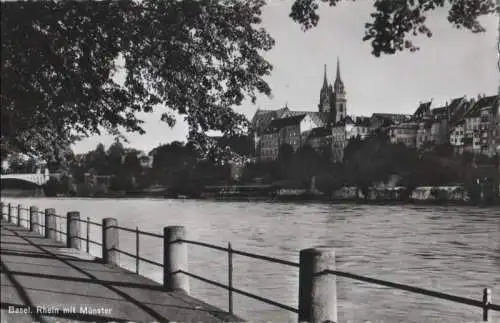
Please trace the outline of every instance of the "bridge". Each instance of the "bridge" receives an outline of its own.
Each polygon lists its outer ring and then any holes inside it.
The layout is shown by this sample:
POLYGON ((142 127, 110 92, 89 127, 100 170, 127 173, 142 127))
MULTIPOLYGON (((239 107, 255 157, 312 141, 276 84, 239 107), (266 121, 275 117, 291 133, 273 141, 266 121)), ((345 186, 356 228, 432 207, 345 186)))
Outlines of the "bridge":
POLYGON ((43 174, 42 174, 39 168, 36 173, 26 174, 1 174, 0 176, 0 180, 12 179, 24 181, 32 183, 41 186, 48 182, 48 181, 50 177, 48 168, 47 170, 46 168, 43 174))

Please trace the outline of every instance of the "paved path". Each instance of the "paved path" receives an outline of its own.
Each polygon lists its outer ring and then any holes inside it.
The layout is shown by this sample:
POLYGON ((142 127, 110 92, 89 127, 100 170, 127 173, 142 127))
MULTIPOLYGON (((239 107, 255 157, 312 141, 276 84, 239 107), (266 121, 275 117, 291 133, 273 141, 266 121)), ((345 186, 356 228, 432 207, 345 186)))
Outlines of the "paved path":
POLYGON ((1 225, 0 265, 1 277, 1 322, 88 322, 128 322, 132 321, 149 322, 207 322, 242 321, 242 320, 210 305, 179 292, 172 293, 163 291, 160 284, 120 268, 102 264, 99 259, 95 259, 74 249, 67 249, 63 244, 46 239, 37 234, 2 220, 1 225), (29 313, 11 313, 15 310, 29 313))

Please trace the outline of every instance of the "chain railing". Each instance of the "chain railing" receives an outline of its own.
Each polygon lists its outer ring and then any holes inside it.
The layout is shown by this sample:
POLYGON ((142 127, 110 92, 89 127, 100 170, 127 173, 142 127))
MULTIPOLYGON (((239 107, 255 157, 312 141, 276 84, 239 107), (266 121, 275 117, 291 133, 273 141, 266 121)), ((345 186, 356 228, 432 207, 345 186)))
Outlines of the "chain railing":
MULTIPOLYGON (((100 227, 103 231, 103 239, 107 239, 103 230, 125 231, 135 235, 135 254, 121 249, 115 246, 110 247, 115 251, 135 259, 135 271, 138 275, 140 261, 163 268, 164 272, 166 264, 155 261, 140 256, 140 235, 163 239, 165 249, 167 244, 182 243, 189 245, 198 246, 227 253, 228 265, 227 284, 219 282, 194 274, 182 269, 175 273, 184 275, 226 290, 228 291, 228 312, 232 315, 234 311, 233 300, 233 293, 239 294, 267 304, 298 314, 300 320, 301 312, 301 299, 299 294, 299 309, 248 292, 234 287, 233 280, 233 256, 237 255, 287 266, 300 269, 300 275, 314 267, 311 263, 303 263, 302 250, 300 263, 293 262, 276 258, 233 249, 229 242, 227 248, 208 243, 181 238, 167 242, 166 235, 153 233, 141 230, 137 227, 133 229, 116 225, 106 226, 104 218, 103 224, 91 221, 87 216, 86 220, 78 219, 79 223, 85 223, 86 238, 82 238, 77 234, 77 238, 86 242, 86 250, 88 254, 90 242, 103 248, 103 258, 106 241, 98 242, 90 239, 90 225, 100 227)), ((500 312, 500 305, 492 303, 491 291, 488 287, 483 290, 483 300, 477 300, 403 284, 368 277, 331 269, 326 269, 313 274, 315 278, 331 275, 342 277, 418 294, 450 301, 483 309, 483 321, 487 322, 489 318, 489 311, 495 311, 500 312)), ((34 223, 33 214, 55 215, 54 209, 46 209, 45 212, 34 211, 33 207, 29 209, 7 204, 8 212, 4 213, 4 206, 3 202, 1 208, 2 217, 14 224, 22 225, 23 220, 27 223, 26 227, 31 230, 34 223), (30 211, 30 218, 22 219, 22 211, 30 211), (14 218, 14 210, 18 211, 14 218)), ((35 223, 46 231, 48 224, 35 223)), ((70 219, 70 213, 78 213, 69 211, 66 219, 70 219)), ((164 273, 164 284, 168 277, 164 273)), ((71 235, 66 230, 67 239, 71 235)), ((65 218, 59 215, 55 216, 59 218, 65 218)), ((336 296, 335 297, 335 312, 336 310, 336 296)), ((333 292, 336 295, 336 286, 333 292)), ((184 227, 171 227, 175 229, 184 227)), ((323 297, 317 295, 313 297, 323 297)))

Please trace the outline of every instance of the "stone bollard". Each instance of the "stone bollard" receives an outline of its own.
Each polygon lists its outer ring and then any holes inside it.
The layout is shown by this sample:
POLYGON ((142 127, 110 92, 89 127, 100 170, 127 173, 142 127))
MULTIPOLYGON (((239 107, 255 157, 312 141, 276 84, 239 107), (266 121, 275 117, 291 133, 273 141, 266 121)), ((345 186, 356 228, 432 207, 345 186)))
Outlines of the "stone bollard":
POLYGON ((2 219, 6 220, 7 218, 7 213, 3 213, 4 211, 4 206, 5 206, 3 202, 0 202, 2 217, 2 219))
POLYGON ((324 322, 337 322, 337 306, 336 283, 336 276, 332 274, 324 273, 325 270, 335 270, 335 250, 330 247, 317 247, 315 248, 305 249, 300 251, 299 288, 299 309, 298 318, 299 322, 321 323, 324 322))
POLYGON ((67 213, 67 227, 66 234, 67 232, 66 241, 67 247, 70 248, 81 249, 80 230, 80 216, 79 212, 74 211, 67 213))
POLYGON ((22 210, 22 205, 20 204, 18 204, 17 209, 17 224, 18 226, 22 226, 21 220, 22 210))
POLYGON ((490 288, 484 288, 483 291, 483 322, 489 322, 489 315, 488 310, 489 306, 492 302, 492 293, 490 288))
POLYGON ((116 219, 112 218, 104 218, 102 224, 102 243, 103 241, 102 250, 102 256, 104 264, 111 264, 119 266, 119 253, 117 249, 119 248, 119 244, 118 223, 116 219))
POLYGON ((45 237, 55 241, 57 240, 57 234, 56 217, 55 215, 56 213, 54 208, 49 208, 45 209, 45 237))
POLYGON ((29 230, 32 232, 39 232, 39 225, 40 227, 38 212, 38 208, 35 206, 30 206, 29 213, 29 230))
POLYGON ((12 206, 9 202, 8 207, 8 222, 11 223, 12 223, 12 206))
POLYGON ((36 215, 36 224, 37 222, 35 233, 36 231, 39 235, 44 236, 45 224, 45 218, 44 213, 39 210, 37 210, 36 215))
POLYGON ((164 258, 163 275, 164 287, 169 291, 183 291, 187 294, 189 294, 189 277, 180 271, 188 272, 188 262, 187 247, 186 243, 179 241, 185 239, 185 227, 181 226, 169 226, 164 228, 164 258))

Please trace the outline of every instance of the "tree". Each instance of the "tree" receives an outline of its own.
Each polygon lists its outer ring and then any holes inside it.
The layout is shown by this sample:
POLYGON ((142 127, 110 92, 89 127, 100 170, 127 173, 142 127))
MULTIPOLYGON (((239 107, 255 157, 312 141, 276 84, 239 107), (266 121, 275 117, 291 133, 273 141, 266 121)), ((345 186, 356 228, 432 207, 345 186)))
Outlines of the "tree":
POLYGON ((192 145, 185 145, 181 142, 175 141, 171 143, 157 147, 150 153, 154 156, 153 163, 153 174, 160 183, 166 185, 171 185, 176 177, 178 172, 188 169, 194 169, 197 163, 197 155, 192 145))
POLYGON ((125 154, 125 149, 122 143, 117 139, 108 149, 106 153, 108 163, 110 168, 109 170, 109 174, 118 175, 122 175, 123 171, 123 165, 125 154))
POLYGON ((279 147, 278 157, 278 161, 279 159, 280 163, 288 163, 291 159, 293 157, 294 151, 293 147, 289 144, 285 143, 279 147))
POLYGON ((86 172, 90 169, 94 169, 99 175, 109 175, 111 167, 110 167, 105 149, 104 144, 98 144, 95 150, 91 151, 87 154, 84 168, 86 172))
POLYGON ((357 136, 357 137, 349 139, 348 143, 344 149, 344 163, 348 163, 352 156, 359 150, 363 147, 365 143, 363 142, 359 136, 357 136))
POLYGON ((222 138, 218 140, 218 145, 223 149, 229 147, 232 151, 241 156, 250 156, 251 143, 248 135, 235 135, 237 136, 232 136, 228 138, 222 138))
POLYGON ((8 172, 11 173, 25 173, 26 171, 26 161, 21 154, 10 154, 6 160, 8 164, 8 172))
POLYGON ((208 130, 218 130, 227 135, 239 134, 245 130, 247 122, 244 116, 231 109, 247 98, 255 102, 257 93, 270 94, 271 90, 263 78, 270 73, 272 67, 260 54, 273 46, 274 40, 259 26, 261 10, 266 0, 241 1, 199 0, 171 1, 156 0, 134 1, 54 1, 2 2, 2 54, 1 145, 2 151, 16 151, 47 156, 59 156, 60 151, 80 137, 107 131, 118 136, 123 130, 144 133, 136 113, 165 107, 162 120, 172 127, 175 122, 173 111, 184 115, 189 125, 189 138, 201 152, 214 143, 205 135, 208 130), (113 79, 120 63, 126 76, 123 84, 113 79))
POLYGON ((310 145, 306 145, 299 148, 294 155, 292 159, 291 166, 289 172, 288 177, 295 179, 305 184, 307 183, 307 187, 309 186, 309 182, 313 176, 317 175, 321 170, 321 157, 316 150, 314 150, 310 145))
MULTIPOLYGON (((476 33, 486 31, 477 18, 496 12, 495 0, 376 0, 374 4, 375 10, 370 16, 374 19, 365 25, 365 35, 362 41, 371 41, 372 49, 372 54, 378 57, 382 54, 391 54, 405 50, 415 51, 419 49, 409 37, 421 34, 431 37, 432 33, 426 24, 426 19, 429 13, 439 7, 448 7, 448 20, 455 28, 464 28, 476 33)), ((319 20, 317 12, 320 3, 328 3, 331 7, 336 5, 343 0, 295 0, 291 9, 290 17, 297 22, 306 30, 316 26, 319 20)))
POLYGON ((129 150, 125 152, 125 155, 123 164, 125 171, 129 172, 134 175, 138 176, 143 172, 143 168, 141 164, 141 162, 138 156, 142 153, 141 152, 137 150, 129 150))
POLYGON ((333 156, 331 144, 324 144, 326 145, 321 145, 318 150, 319 152, 319 156, 320 156, 323 163, 324 164, 330 166, 331 166, 331 163, 333 156))

